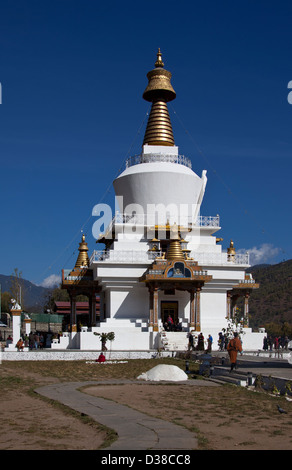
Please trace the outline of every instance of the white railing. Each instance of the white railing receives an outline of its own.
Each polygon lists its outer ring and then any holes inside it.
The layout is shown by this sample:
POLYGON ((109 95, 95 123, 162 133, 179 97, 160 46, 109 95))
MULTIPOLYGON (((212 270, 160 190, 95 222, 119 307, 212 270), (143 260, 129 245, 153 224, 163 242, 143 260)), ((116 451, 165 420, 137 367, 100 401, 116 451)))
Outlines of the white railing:
MULTIPOLYGON (((156 224, 161 224, 161 218, 159 218, 159 222, 156 218, 156 216, 158 220, 158 214, 153 213, 145 214, 139 214, 135 213, 129 214, 117 212, 107 228, 106 233, 111 231, 113 227, 117 224, 141 225, 146 226, 152 226, 156 224)), ((195 221, 191 216, 179 215, 178 213, 178 221, 176 221, 177 225, 183 225, 197 227, 220 227, 220 219, 219 215, 215 216, 198 216, 195 221)), ((168 223, 165 219, 164 224, 168 223)))
MULTIPOLYGON (((162 256, 162 251, 153 252, 134 250, 105 250, 103 251, 94 251, 91 256, 90 260, 90 264, 97 262, 120 263, 143 263, 148 264, 157 258, 162 256)), ((249 253, 241 254, 237 254, 233 257, 229 258, 227 252, 219 253, 199 253, 195 251, 190 253, 190 257, 201 266, 215 265, 220 266, 240 265, 247 266, 249 265, 249 253)))
POLYGON ((64 270, 64 280, 69 281, 76 281, 85 280, 89 280, 93 279, 89 276, 75 275, 76 276, 72 275, 70 277, 70 273, 73 271, 69 269, 64 270))
POLYGON ((220 227, 220 218, 217 214, 217 216, 198 216, 196 220, 195 226, 202 227, 220 227))
POLYGON ((227 252, 215 253, 211 253, 205 252, 199 253, 194 251, 190 253, 190 257, 197 261, 199 265, 217 265, 221 266, 226 265, 226 266, 231 265, 240 265, 249 266, 249 253, 240 254, 236 254, 236 255, 232 257, 228 256, 227 252))
POLYGON ((147 154, 142 154, 129 157, 126 161, 126 168, 130 167, 134 165, 146 163, 167 162, 184 165, 191 169, 192 165, 191 160, 183 155, 179 155, 154 153, 147 154))
POLYGON ((256 283, 254 279, 242 279, 244 280, 239 280, 238 283, 241 284, 254 284, 256 283))
POLYGON ((95 250, 92 254, 90 260, 90 264, 95 262, 132 263, 138 262, 145 263, 149 263, 153 261, 157 257, 162 255, 162 252, 159 251, 155 252, 151 252, 139 250, 119 250, 99 251, 95 250))

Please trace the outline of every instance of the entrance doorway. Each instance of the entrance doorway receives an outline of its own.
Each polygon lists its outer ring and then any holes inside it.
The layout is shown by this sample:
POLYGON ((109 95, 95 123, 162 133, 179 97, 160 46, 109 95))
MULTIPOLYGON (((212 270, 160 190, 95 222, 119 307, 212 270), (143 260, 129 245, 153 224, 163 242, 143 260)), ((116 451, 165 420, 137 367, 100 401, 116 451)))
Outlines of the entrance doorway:
POLYGON ((176 301, 169 302, 167 301, 161 301, 161 318, 163 325, 167 322, 168 315, 169 316, 171 316, 175 325, 178 323, 178 302, 176 301))

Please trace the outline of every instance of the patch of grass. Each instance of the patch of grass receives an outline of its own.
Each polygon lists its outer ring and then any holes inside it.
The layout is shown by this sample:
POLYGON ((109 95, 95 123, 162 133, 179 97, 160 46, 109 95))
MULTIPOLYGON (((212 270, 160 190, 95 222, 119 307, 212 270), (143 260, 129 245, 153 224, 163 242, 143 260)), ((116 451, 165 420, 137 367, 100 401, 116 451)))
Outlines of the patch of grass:
POLYGON ((29 381, 20 377, 14 376, 3 376, 5 377, 0 377, 0 386, 2 394, 4 390, 7 391, 17 388, 23 387, 28 385, 29 381))
POLYGON ((209 443, 210 445, 208 438, 201 433, 200 430, 195 426, 193 426, 188 428, 191 432, 195 433, 198 441, 198 446, 200 450, 207 450, 209 447, 209 443))
POLYGON ((254 441, 245 441, 238 444, 240 446, 247 446, 254 445, 257 443, 254 441))
POLYGON ((280 436, 285 434, 283 430, 281 429, 277 429, 279 430, 274 430, 271 432, 270 433, 271 436, 280 436))

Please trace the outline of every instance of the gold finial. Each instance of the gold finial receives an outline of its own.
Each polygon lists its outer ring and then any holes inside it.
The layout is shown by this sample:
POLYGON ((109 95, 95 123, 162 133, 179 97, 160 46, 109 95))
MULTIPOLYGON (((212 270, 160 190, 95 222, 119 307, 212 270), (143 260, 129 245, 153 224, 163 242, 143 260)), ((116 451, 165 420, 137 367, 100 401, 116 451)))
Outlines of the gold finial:
POLYGON ((157 68, 158 67, 164 67, 164 64, 162 60, 162 55, 160 49, 161 48, 158 48, 157 59, 155 63, 155 67, 157 68))
POLYGON ((235 254, 235 249, 233 240, 231 240, 230 243, 230 245, 227 251, 228 251, 229 254, 235 254))
POLYGON ((79 249, 78 247, 79 253, 75 266, 75 268, 86 267, 84 266, 88 267, 89 266, 88 247, 87 243, 85 241, 85 236, 83 233, 81 243, 79 243, 79 249))
POLYGON ((230 245, 228 249, 227 250, 227 256, 229 260, 234 260, 235 258, 236 252, 233 241, 232 239, 230 242, 230 245))
POLYGON ((174 100, 176 96, 176 94, 171 84, 171 73, 163 68, 164 64, 162 60, 160 49, 158 49, 157 60, 155 63, 155 69, 151 70, 147 75, 148 80, 148 84, 143 94, 143 98, 147 101, 152 102, 152 107, 150 113, 144 138, 143 144, 154 145, 175 146, 172 128, 167 106, 167 102, 174 100))

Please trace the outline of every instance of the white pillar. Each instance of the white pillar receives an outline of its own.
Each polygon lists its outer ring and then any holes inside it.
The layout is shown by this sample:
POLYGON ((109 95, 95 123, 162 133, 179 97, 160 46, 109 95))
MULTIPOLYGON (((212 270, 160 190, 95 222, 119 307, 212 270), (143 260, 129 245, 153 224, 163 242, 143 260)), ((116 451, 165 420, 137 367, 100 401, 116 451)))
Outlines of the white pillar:
POLYGON ((25 324, 25 331, 26 335, 30 336, 29 335, 31 331, 31 324, 32 320, 30 319, 26 319, 24 320, 25 324))
POLYGON ((15 348, 16 344, 20 338, 21 336, 21 310, 13 310, 15 311, 11 311, 12 315, 13 323, 13 344, 15 348))
POLYGON ((12 336, 13 340, 11 344, 9 344, 7 348, 3 349, 6 351, 17 351, 16 344, 20 338, 21 336, 21 308, 13 308, 15 309, 11 309, 12 323, 12 336))

